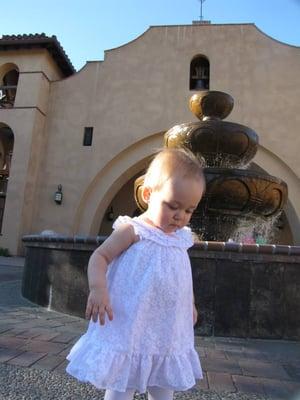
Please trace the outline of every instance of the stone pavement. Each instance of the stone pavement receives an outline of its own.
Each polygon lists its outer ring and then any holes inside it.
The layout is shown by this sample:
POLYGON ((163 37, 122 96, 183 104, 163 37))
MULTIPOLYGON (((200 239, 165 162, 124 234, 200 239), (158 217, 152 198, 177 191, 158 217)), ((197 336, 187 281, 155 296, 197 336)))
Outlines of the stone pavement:
MULTIPOLYGON (((55 312, 35 305, 20 296, 22 268, 25 259, 0 257, 0 399, 12 400, 19 399, 103 399, 103 391, 98 391, 90 385, 80 383, 65 374, 65 357, 72 345, 86 328, 87 322, 82 319, 55 312)), ((300 400, 300 342, 230 338, 210 338, 196 337, 196 347, 199 352, 205 378, 189 391, 175 393, 175 399, 231 400, 235 399, 246 400, 271 400, 279 399, 300 400)), ((141 395, 136 395, 136 399, 146 399, 141 395)))

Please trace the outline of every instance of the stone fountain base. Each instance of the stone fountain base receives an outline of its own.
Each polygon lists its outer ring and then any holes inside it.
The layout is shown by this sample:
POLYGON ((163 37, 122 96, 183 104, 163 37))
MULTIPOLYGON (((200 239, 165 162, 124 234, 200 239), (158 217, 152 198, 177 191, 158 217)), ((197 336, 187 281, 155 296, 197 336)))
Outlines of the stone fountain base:
MULTIPOLYGON (((300 246, 258 245, 244 245, 236 243, 210 242, 199 242, 190 251, 193 274, 195 298, 200 320, 194 329, 198 335, 209 336, 222 336, 300 340, 300 246)), ((22 295, 37 304, 68 314, 84 317, 85 306, 88 292, 87 277, 86 273, 88 260, 92 252, 104 239, 103 237, 92 238, 31 235, 23 238, 26 248, 26 256, 22 288, 22 295)))
POLYGON ((192 264, 197 307, 199 309, 200 321, 196 328, 197 333, 201 335, 228 336, 275 339, 300 339, 300 247, 268 245, 245 245, 217 242, 202 242, 192 248, 190 252, 192 264))

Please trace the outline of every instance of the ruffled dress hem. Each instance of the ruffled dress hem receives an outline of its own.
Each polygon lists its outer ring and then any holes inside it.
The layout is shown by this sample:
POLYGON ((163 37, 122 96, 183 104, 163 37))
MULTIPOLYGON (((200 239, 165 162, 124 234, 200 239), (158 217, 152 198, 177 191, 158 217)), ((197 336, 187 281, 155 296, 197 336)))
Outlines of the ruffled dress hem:
POLYGON ((133 389, 141 393, 145 393, 148 387, 154 386, 177 391, 184 391, 189 389, 195 385, 197 379, 202 379, 202 372, 197 353, 193 348, 184 353, 175 355, 143 354, 137 353, 107 352, 99 349, 97 352, 94 347, 91 351, 85 346, 77 350, 76 347, 72 349, 67 358, 70 362, 65 371, 80 381, 85 382, 89 382, 99 389, 108 389, 121 392, 124 392, 129 389, 133 389))

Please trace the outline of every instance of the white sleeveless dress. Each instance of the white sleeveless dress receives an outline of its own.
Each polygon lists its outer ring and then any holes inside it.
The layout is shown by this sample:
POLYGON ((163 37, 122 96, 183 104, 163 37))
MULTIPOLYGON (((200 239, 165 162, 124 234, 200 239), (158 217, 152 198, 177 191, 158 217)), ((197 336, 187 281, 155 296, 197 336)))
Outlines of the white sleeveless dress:
POLYGON ((69 361, 66 371, 79 380, 91 383, 99 389, 109 389, 123 392, 131 388, 143 394, 149 386, 157 386, 177 391, 187 390, 195 385, 195 379, 202 379, 202 372, 199 358, 194 346, 193 315, 193 292, 191 267, 187 249, 193 245, 191 230, 186 227, 171 234, 167 234, 139 219, 122 216, 117 219, 113 227, 117 228, 120 224, 131 223, 140 240, 132 245, 108 266, 107 280, 114 317, 113 321, 106 319, 104 327, 91 321, 87 331, 75 344, 67 357, 69 361))

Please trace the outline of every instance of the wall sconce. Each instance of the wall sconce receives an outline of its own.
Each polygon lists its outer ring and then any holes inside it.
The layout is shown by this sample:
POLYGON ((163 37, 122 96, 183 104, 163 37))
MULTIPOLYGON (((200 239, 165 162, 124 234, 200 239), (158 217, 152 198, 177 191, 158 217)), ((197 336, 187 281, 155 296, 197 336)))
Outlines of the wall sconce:
POLYGON ((107 213, 107 219, 108 221, 112 221, 114 220, 114 216, 113 207, 111 206, 109 211, 107 213))
POLYGON ((60 204, 59 205, 62 203, 63 195, 62 190, 62 186, 63 185, 59 184, 57 190, 54 195, 54 202, 55 200, 56 204, 60 204))

